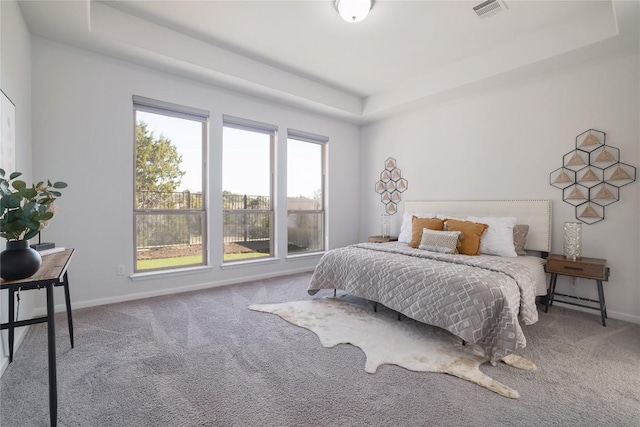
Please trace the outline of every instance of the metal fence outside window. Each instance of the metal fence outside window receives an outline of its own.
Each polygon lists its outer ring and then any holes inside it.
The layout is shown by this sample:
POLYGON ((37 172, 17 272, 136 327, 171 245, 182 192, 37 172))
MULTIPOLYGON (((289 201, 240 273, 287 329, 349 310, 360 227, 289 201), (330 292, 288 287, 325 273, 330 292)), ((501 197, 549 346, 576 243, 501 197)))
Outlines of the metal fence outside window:
POLYGON ((201 193, 187 191, 181 192, 166 192, 144 191, 137 191, 136 205, 138 209, 163 210, 182 209, 202 209, 203 198, 201 193))
POLYGON ((224 225, 223 238, 224 243, 252 242, 259 241, 268 241, 271 237, 271 230, 270 226, 272 217, 270 196, 265 196, 245 195, 224 193, 223 196, 224 225))
MULTIPOLYGON (((136 219, 138 249, 162 246, 183 245, 201 245, 204 220, 202 209, 203 198, 201 193, 187 191, 181 192, 160 192, 138 191, 136 202, 138 209, 146 209, 150 212, 141 213, 136 219), (192 209, 198 212, 188 213, 183 211, 192 209), (171 213, 171 210, 183 210, 179 213, 171 213)), ((237 243, 267 241, 271 239, 271 227, 272 217, 270 196, 263 196, 223 193, 224 224, 223 239, 224 243, 237 243)), ((316 249, 321 246, 323 224, 322 215, 317 212, 289 211, 289 243, 307 249, 316 249)), ((317 209, 318 201, 301 197, 289 199, 290 208, 303 209, 317 209)))
MULTIPOLYGON (((153 210, 166 211, 177 210, 202 209, 203 198, 201 193, 187 191, 181 192, 165 192, 137 191, 136 205, 138 209, 146 209, 150 211, 137 217, 137 234, 138 248, 144 248, 175 245, 195 245, 202 244, 202 219, 200 212, 192 214, 173 214, 169 212, 154 213, 153 210)), ((224 221, 224 242, 229 243, 270 240, 270 233, 271 213, 263 212, 270 209, 270 196, 264 196, 232 194, 224 193, 223 197, 224 221), (242 212, 232 212, 238 209, 242 212)))

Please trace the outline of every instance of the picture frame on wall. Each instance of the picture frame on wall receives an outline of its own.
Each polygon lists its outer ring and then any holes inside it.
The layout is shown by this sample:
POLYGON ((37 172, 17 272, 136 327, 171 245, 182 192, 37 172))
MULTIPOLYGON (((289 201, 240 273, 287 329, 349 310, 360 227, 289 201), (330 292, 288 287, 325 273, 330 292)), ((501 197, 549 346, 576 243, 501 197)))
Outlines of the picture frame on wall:
POLYGON ((15 141, 16 137, 15 116, 15 105, 5 93, 4 91, 0 90, 1 95, 0 106, 1 129, 0 138, 0 167, 8 173, 15 171, 15 141))
MULTIPOLYGON (((15 105, 7 95, 0 89, 1 96, 0 103, 0 168, 4 169, 7 175, 15 171, 15 144, 16 138, 15 113, 15 105)), ((0 354, 5 355, 8 348, 8 331, 2 331, 0 343, 0 354)), ((0 307, 6 307, 8 295, 8 291, 2 291, 0 294, 0 307)), ((5 309, 0 314, 0 321, 4 323, 9 319, 5 309)), ((0 252, 6 248, 6 239, 0 239, 0 252)))

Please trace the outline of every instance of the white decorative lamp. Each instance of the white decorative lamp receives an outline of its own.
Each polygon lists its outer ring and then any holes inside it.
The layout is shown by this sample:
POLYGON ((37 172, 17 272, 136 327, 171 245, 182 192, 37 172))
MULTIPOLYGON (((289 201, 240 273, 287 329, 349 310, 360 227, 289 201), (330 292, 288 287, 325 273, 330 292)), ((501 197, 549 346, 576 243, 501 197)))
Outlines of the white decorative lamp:
POLYGON ((352 23, 360 22, 366 18, 372 6, 372 0, 335 0, 335 6, 342 18, 346 21, 352 23))
POLYGON ((576 259, 581 257, 581 246, 582 224, 577 222, 565 222, 564 225, 563 246, 563 250, 565 258, 575 261, 576 259))
POLYGON ((382 214, 380 219, 381 227, 381 235, 384 239, 385 238, 390 236, 390 215, 386 214, 382 214))

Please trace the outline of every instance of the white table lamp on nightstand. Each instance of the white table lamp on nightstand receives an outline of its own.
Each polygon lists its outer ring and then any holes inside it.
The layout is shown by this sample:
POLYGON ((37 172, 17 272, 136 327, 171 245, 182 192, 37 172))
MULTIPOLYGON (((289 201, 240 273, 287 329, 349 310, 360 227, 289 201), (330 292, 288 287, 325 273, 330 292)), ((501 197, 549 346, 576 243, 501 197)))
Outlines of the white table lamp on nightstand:
POLYGON ((576 261, 575 260, 581 257, 581 246, 582 224, 577 222, 564 222, 563 245, 563 255, 568 259, 576 261))
POLYGON ((382 214, 380 218, 381 231, 381 235, 382 237, 386 237, 390 236, 390 215, 384 214, 382 214))

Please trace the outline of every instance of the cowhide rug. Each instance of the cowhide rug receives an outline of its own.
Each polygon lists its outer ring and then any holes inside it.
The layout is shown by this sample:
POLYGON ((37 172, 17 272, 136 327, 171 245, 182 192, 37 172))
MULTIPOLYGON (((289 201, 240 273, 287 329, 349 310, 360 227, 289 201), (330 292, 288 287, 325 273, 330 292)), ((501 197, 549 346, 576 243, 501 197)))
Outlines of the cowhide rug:
MULTIPOLYGON (((506 397, 518 398, 520 393, 480 372, 479 366, 489 360, 481 349, 473 345, 463 346, 461 340, 443 329, 422 324, 410 319, 399 321, 387 314, 375 312, 371 309, 362 308, 339 298, 326 298, 274 304, 255 304, 247 307, 252 310, 276 314, 290 323, 314 331, 324 347, 333 347, 344 342, 359 347, 366 355, 365 372, 374 373, 381 364, 394 364, 415 372, 435 372, 446 373, 470 381, 506 397)), ((532 362, 515 355, 511 355, 502 360, 508 365, 525 370, 535 370, 536 366, 532 362)))

